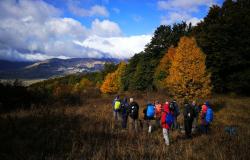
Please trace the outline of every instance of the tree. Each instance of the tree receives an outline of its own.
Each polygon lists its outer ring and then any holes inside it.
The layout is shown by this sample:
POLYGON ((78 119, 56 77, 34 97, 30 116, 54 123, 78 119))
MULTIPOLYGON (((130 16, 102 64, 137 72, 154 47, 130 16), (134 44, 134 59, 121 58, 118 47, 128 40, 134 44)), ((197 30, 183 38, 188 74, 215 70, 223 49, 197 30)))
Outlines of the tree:
POLYGON ((201 49, 197 47, 196 41, 194 38, 182 37, 179 42, 176 51, 175 57, 169 70, 169 76, 165 79, 168 86, 169 90, 175 97, 183 100, 185 98, 189 99, 204 98, 208 98, 211 94, 210 78, 210 74, 206 70, 205 60, 206 58, 205 54, 201 50, 201 49))
POLYGON ((171 65, 175 55, 175 49, 174 47, 170 47, 164 56, 161 60, 155 71, 154 78, 154 84, 158 90, 165 89, 166 87, 165 78, 166 80, 166 78, 169 74, 169 69, 171 65))
POLYGON ((198 44, 207 56, 206 60, 206 64, 207 68, 211 71, 211 78, 213 85, 214 92, 221 93, 234 92, 242 94, 249 94, 250 86, 250 66, 249 68, 250 62, 249 56, 250 50, 250 5, 250 0, 225 0, 222 7, 216 6, 211 7, 209 13, 204 19, 204 21, 200 23, 194 28, 193 33, 196 39, 198 44))
POLYGON ((93 81, 92 83, 89 79, 88 79, 84 77, 84 78, 81 79, 80 82, 75 84, 73 88, 72 93, 76 93, 80 94, 82 92, 87 92, 87 89, 90 89, 94 87, 93 81))
POLYGON ((150 90, 155 89, 155 87, 152 82, 153 82, 154 74, 156 68, 160 61, 160 60, 164 55, 170 46, 176 46, 178 41, 181 36, 187 35, 190 33, 191 29, 191 25, 188 26, 185 22, 183 22, 179 24, 174 24, 171 28, 171 26, 162 25, 158 27, 155 31, 150 43, 146 45, 146 46, 144 51, 134 56, 129 60, 128 67, 126 68, 125 75, 122 79, 124 85, 123 89, 126 90, 150 90))
POLYGON ((115 72, 107 74, 107 76, 106 76, 104 81, 100 89, 102 93, 107 93, 109 94, 116 93, 122 89, 122 77, 124 74, 126 66, 126 63, 125 62, 121 62, 118 66, 117 70, 115 72))

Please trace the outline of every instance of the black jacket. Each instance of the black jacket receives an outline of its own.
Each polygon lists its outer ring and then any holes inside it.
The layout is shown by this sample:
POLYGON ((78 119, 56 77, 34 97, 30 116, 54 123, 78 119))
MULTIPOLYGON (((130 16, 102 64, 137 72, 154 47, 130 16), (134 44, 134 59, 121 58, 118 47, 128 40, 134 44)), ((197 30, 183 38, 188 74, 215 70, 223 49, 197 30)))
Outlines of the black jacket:
POLYGON ((185 105, 184 103, 184 110, 183 114, 184 116, 184 120, 193 120, 195 113, 194 109, 191 105, 186 103, 185 105))
POLYGON ((134 119, 138 119, 139 111, 139 105, 135 102, 131 102, 133 103, 130 103, 128 111, 130 117, 134 119))

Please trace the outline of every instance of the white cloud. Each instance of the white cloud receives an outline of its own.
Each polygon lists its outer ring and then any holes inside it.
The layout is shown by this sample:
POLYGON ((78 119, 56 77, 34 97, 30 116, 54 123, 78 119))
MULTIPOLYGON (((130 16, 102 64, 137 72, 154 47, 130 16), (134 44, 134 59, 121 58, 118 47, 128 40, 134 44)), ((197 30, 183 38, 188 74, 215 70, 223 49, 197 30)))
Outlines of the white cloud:
POLYGON ((182 21, 186 21, 187 23, 191 23, 190 22, 194 25, 195 25, 202 20, 198 18, 194 16, 193 17, 193 13, 199 12, 201 6, 202 7, 209 7, 213 4, 217 4, 217 0, 161 0, 157 2, 158 9, 165 11, 166 11, 166 14, 165 15, 161 17, 161 24, 170 24, 177 23, 182 21))
POLYGON ((122 31, 118 24, 107 19, 103 20, 95 19, 92 23, 90 28, 86 27, 77 20, 70 18, 63 18, 60 10, 45 2, 40 0, 35 1, 23 0, 17 1, 13 0, 11 1, 0 1, 0 50, 0 59, 17 60, 42 60, 51 58, 90 57, 96 58, 107 57, 117 57, 127 58, 140 51, 143 50, 145 44, 149 42, 151 37, 146 35, 127 37, 122 37, 122 31))
POLYGON ((179 23, 177 22, 185 21, 189 24, 190 23, 192 23, 193 27, 194 26, 199 22, 202 20, 195 17, 193 17, 189 14, 185 12, 170 12, 168 15, 164 16, 161 17, 161 24, 166 24, 164 25, 170 24, 179 23))
POLYGON ((99 19, 95 19, 92 23, 91 30, 92 30, 92 34, 94 34, 98 36, 105 37, 120 36, 121 34, 121 30, 118 24, 114 22, 107 20, 100 21, 99 19))
POLYGON ((55 7, 44 2, 40 0, 30 2, 32 1, 28 0, 22 0, 18 1, 12 0, 4 0, 0 1, 0 11, 1 9, 0 15, 1 19, 3 19, 11 17, 14 19, 18 20, 20 19, 29 17, 38 21, 43 21, 51 17, 59 16, 61 13, 61 11, 56 8, 55 7))
POLYGON ((198 6, 207 6, 207 7, 211 6, 211 5, 216 3, 216 0, 163 0, 165 1, 161 0, 157 3, 159 9, 166 10, 185 10, 187 12, 194 12, 199 10, 198 6))
POLYGON ((102 16, 107 17, 109 16, 109 12, 108 11, 104 6, 96 5, 93 6, 89 9, 82 8, 77 6, 77 5, 71 3, 70 5, 69 3, 69 10, 74 14, 78 16, 84 17, 89 16, 89 17, 94 16, 102 16))
POLYGON ((83 41, 75 41, 75 43, 81 46, 86 47, 93 48, 102 52, 112 53, 110 54, 117 58, 127 58, 131 57, 136 53, 142 52, 144 48, 147 43, 149 43, 152 37, 151 35, 138 35, 140 36, 120 37, 111 37, 107 38, 96 36, 92 36, 83 41))
POLYGON ((199 19, 195 17, 192 18, 187 20, 188 25, 190 23, 194 26, 195 26, 200 22, 201 22, 202 19, 199 19))

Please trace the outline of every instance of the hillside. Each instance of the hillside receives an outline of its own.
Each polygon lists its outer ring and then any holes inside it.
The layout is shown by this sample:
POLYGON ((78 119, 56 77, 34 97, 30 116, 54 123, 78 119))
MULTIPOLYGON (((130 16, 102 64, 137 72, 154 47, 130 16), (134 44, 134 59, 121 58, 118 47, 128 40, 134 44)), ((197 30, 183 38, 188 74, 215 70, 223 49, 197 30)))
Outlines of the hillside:
POLYGON ((27 79, 43 79, 71 74, 78 73, 82 73, 100 71, 105 63, 117 63, 121 60, 117 59, 111 59, 105 58, 101 59, 93 58, 81 58, 63 59, 59 59, 53 58, 55 59, 51 59, 37 62, 16 62, 4 61, 0 61, 0 78, 5 79, 3 78, 12 79, 18 78, 27 79))
MULTIPOLYGON (((21 110, 3 114, 0 115, 0 128, 1 132, 6 134, 0 134, 0 159, 102 159, 183 159, 216 159, 221 160, 242 159, 249 159, 249 145, 250 130, 249 126, 250 120, 249 116, 250 112, 249 108, 250 98, 236 98, 225 96, 218 96, 211 100, 215 111, 215 117, 210 134, 206 135, 194 134, 193 139, 189 140, 184 139, 184 134, 180 131, 170 131, 170 137, 171 145, 167 148, 164 143, 161 129, 154 130, 152 134, 148 134, 144 130, 135 135, 129 134, 127 130, 123 130, 119 129, 115 130, 112 129, 112 113, 110 105, 113 97, 96 97, 88 98, 83 105, 72 107, 65 106, 55 107, 50 106, 28 110, 21 110), (229 126, 233 126, 236 130, 236 135, 231 135, 224 130, 229 126)), ((142 113, 146 99, 155 100, 157 99, 162 101, 166 98, 159 94, 138 94, 133 96, 140 106, 140 119, 143 120, 142 113)))

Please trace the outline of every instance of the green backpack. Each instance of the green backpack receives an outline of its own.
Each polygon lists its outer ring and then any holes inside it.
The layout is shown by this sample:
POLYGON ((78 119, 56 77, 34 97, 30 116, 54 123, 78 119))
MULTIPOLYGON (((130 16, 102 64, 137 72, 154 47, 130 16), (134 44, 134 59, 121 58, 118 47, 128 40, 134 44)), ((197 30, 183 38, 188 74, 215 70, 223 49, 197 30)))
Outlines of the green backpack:
POLYGON ((114 108, 116 111, 120 109, 121 103, 120 101, 116 101, 114 107, 114 108))

